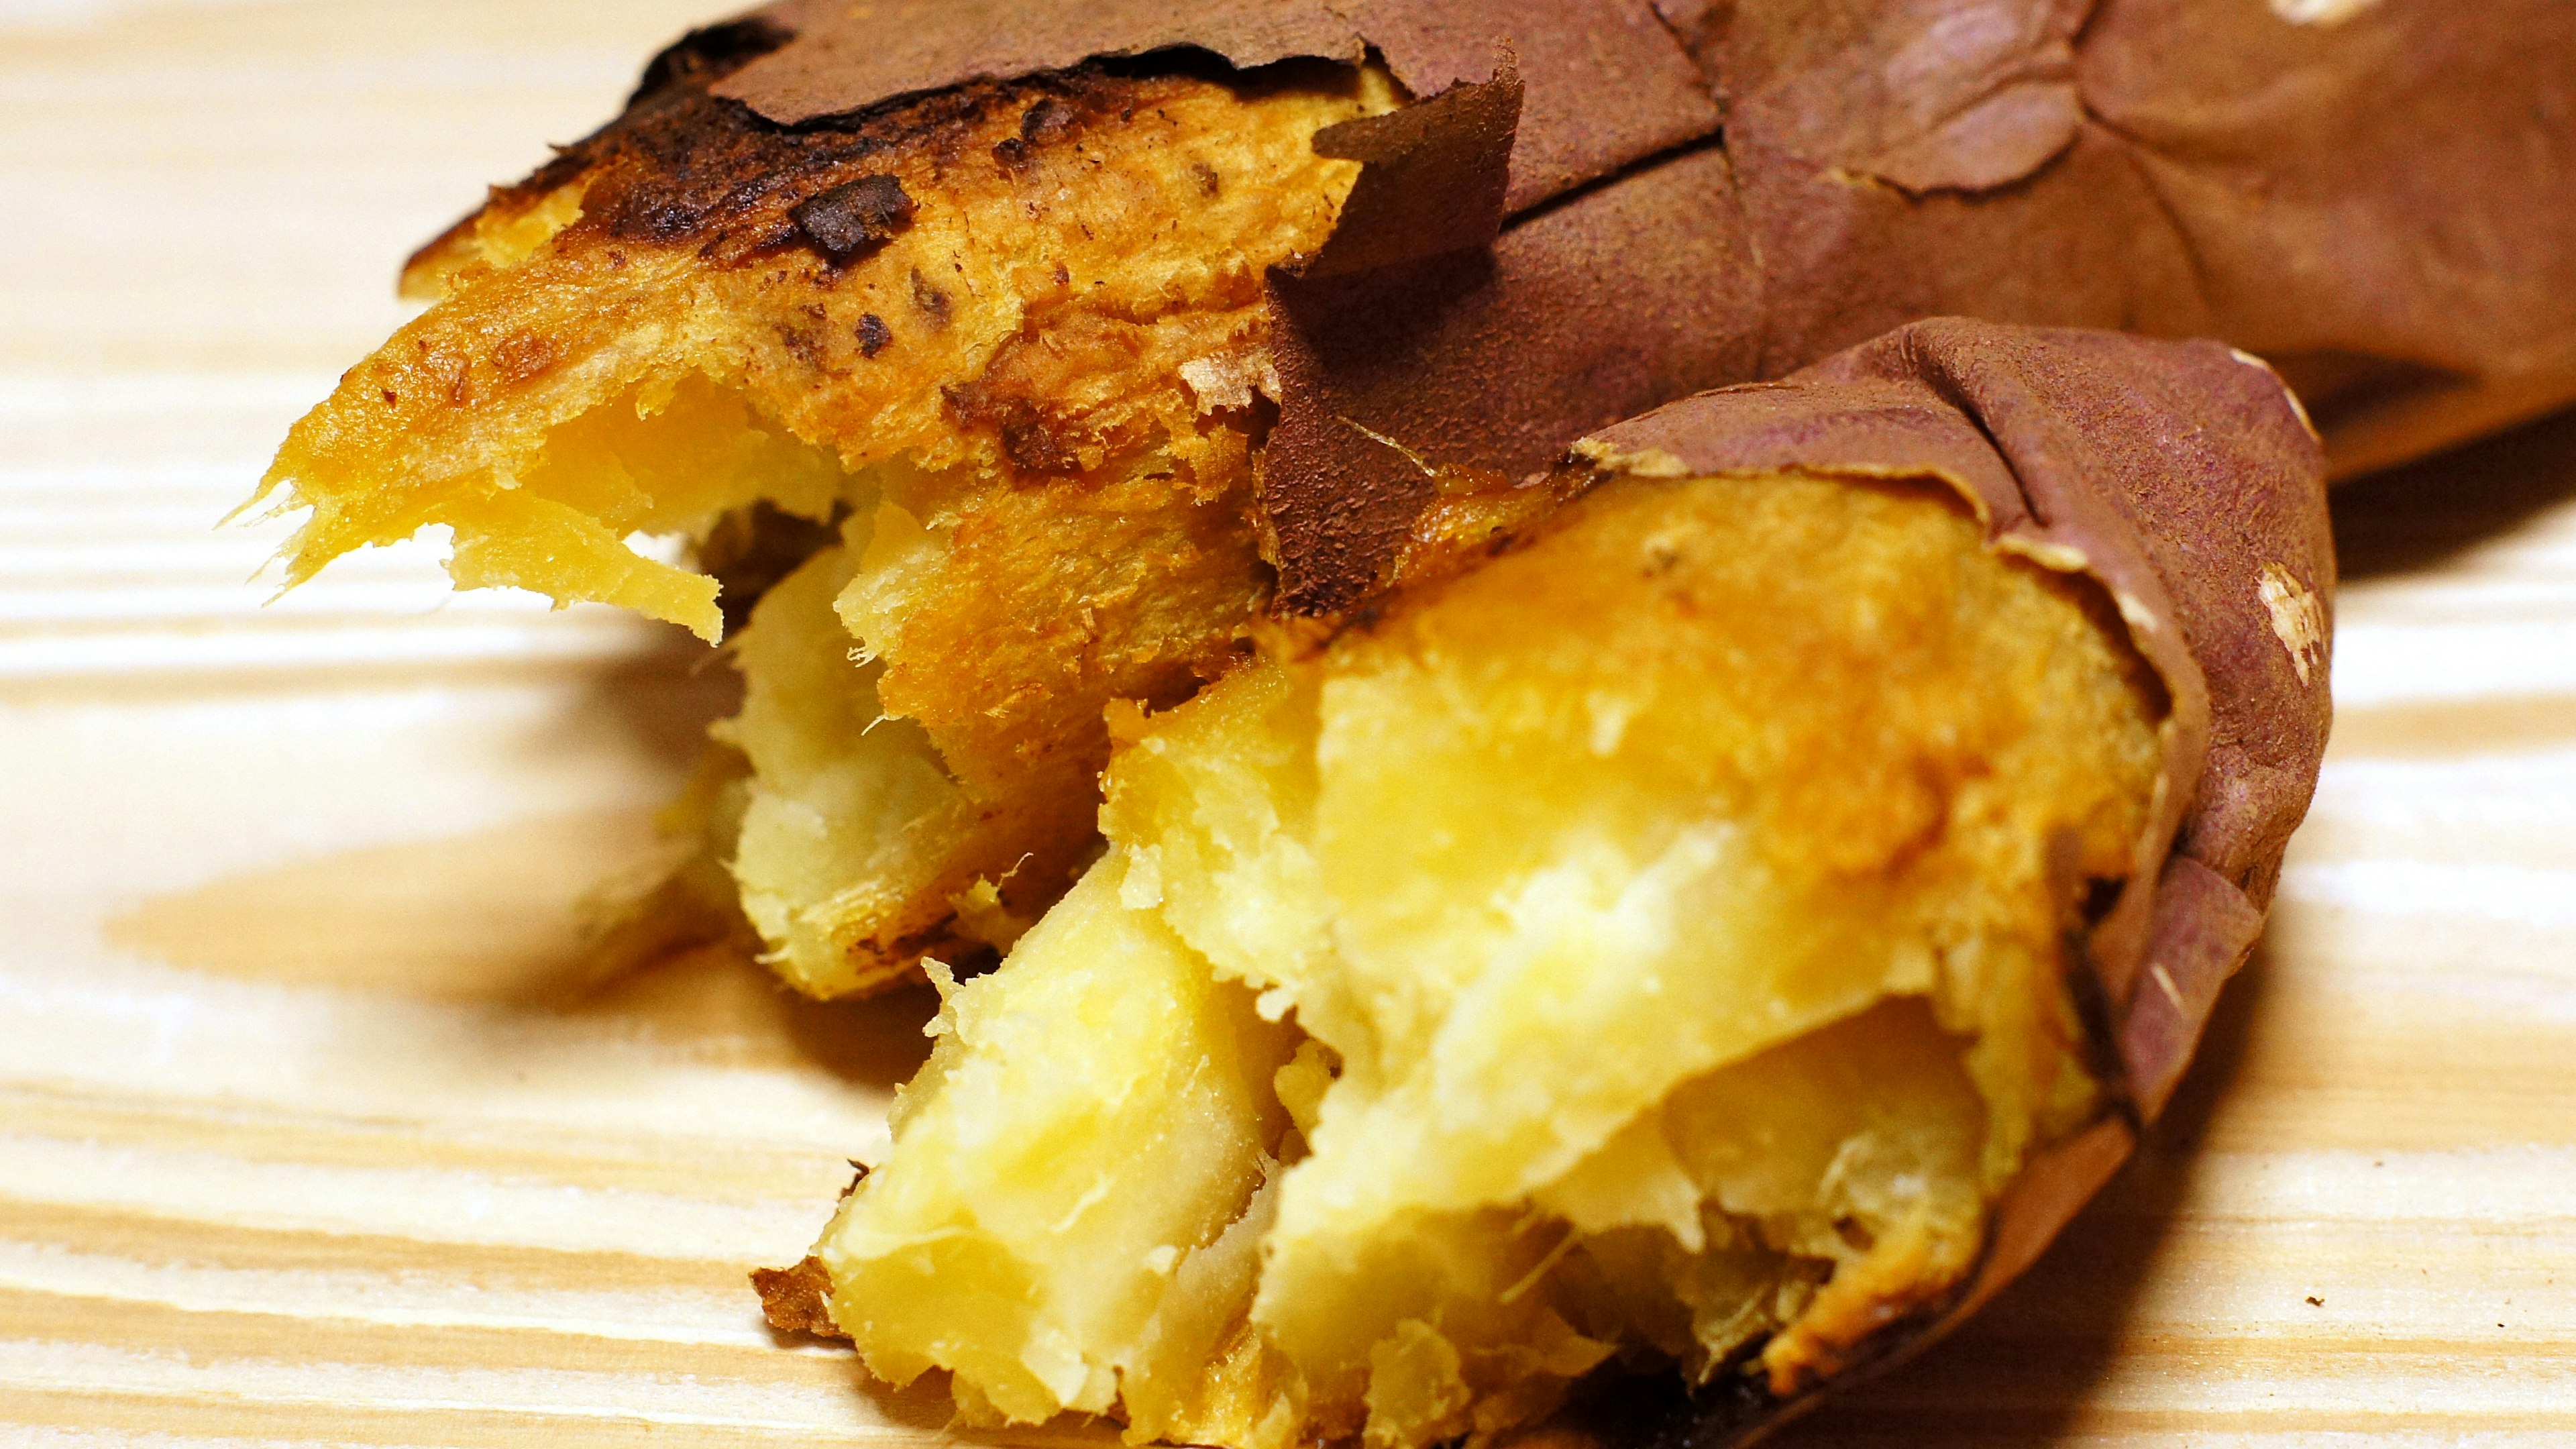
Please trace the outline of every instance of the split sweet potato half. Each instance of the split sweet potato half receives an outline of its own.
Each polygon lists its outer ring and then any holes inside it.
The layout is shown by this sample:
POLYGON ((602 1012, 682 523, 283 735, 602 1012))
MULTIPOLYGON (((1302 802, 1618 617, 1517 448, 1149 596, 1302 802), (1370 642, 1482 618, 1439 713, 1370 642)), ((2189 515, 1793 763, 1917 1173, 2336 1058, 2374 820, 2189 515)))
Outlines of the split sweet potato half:
POLYGON ((2549 1, 2260 6, 2211 0, 1742 0, 986 5, 794 0, 691 36, 656 60, 625 114, 423 250, 405 284, 434 303, 294 430, 267 487, 310 514, 289 571, 445 524, 457 580, 618 604, 727 642, 747 689, 680 813, 698 855, 629 914, 622 950, 737 934, 804 992, 851 995, 972 965, 883 1163, 806 1264, 764 1288, 783 1325, 842 1330, 891 1379, 943 1366, 973 1416, 1117 1412, 1135 1436, 1261 1447, 1319 1435, 1406 1446, 1554 1423, 1573 1386, 1644 1369, 1675 1385, 1703 1444, 1752 1431, 1963 1314, 2037 1253, 2164 1101, 2219 987, 2253 941, 2323 747, 2333 571, 2321 480, 2440 447, 2576 397, 2576 15, 2549 1))

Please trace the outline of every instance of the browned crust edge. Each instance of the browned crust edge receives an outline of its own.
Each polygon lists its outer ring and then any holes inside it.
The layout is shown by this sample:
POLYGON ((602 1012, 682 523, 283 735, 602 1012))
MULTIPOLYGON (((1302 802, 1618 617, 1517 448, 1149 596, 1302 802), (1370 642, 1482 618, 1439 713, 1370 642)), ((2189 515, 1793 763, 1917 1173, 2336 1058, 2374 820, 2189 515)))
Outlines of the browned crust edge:
POLYGON ((762 1304, 765 1321, 775 1332, 846 1341, 849 1336, 835 1323, 830 1310, 832 1283, 828 1268, 819 1257, 809 1255, 791 1267, 780 1269, 755 1269, 749 1276, 762 1304))
POLYGON ((1722 116, 1698 66, 1647 0, 1145 0, 1086 0, 1080 4, 1033 6, 1014 0, 883 0, 857 7, 835 0, 788 0, 758 14, 796 38, 753 59, 718 83, 713 92, 781 125, 798 126, 974 81, 1005 80, 1100 59, 1197 50, 1247 70, 1298 57, 1356 64, 1373 52, 1417 98, 1492 78, 1512 52, 1537 58, 1510 183, 1508 210, 1522 211, 1646 157, 1716 132, 1722 116))

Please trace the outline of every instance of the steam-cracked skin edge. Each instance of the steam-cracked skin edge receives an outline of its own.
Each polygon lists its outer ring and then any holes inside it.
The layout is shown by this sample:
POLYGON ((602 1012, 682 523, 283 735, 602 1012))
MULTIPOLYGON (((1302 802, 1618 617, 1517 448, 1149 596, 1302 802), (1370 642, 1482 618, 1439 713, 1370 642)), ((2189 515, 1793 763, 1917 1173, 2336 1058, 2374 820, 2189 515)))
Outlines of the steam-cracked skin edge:
POLYGON ((2162 1105, 2212 998, 2258 932, 2281 849, 2312 788, 2326 722, 2321 629, 2285 628, 2275 601, 2295 587, 2322 626, 2334 581, 2316 446, 2272 374, 2219 348, 1948 323, 1909 328, 1782 385, 1709 395, 1601 435, 1555 478, 1556 512, 1509 495, 1460 499, 1362 621, 1309 653, 1286 647, 1178 709, 1122 721, 1103 819, 1111 850, 994 974, 948 990, 934 1059, 898 1109, 893 1152, 847 1200, 806 1267, 764 1287, 820 1310, 889 1379, 942 1367, 970 1420, 1114 1412, 1134 1438, 1266 1447, 1316 1437, 1410 1446, 1546 1423, 1590 1374, 1659 1374, 1693 1442, 1734 1443, 1928 1339, 2027 1264, 2162 1105))

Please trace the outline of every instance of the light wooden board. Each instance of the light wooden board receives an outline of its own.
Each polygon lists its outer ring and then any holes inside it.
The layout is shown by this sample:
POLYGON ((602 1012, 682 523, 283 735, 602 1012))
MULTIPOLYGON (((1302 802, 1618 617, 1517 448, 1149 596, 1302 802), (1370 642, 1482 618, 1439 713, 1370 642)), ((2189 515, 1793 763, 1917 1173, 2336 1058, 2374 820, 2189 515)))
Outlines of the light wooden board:
MULTIPOLYGON (((624 618, 484 594, 448 599, 430 545, 358 558, 270 609, 249 577, 282 534, 276 523, 216 531, 288 422, 403 314, 389 297, 393 262, 477 196, 612 110, 647 52, 712 0, 537 7, 512 0, 0 0, 0 1443, 918 1443, 940 1435, 936 1402, 875 1393, 841 1354, 771 1338, 742 1285, 745 1268, 797 1258, 857 1157, 879 1149, 887 1091, 922 1058, 923 1000, 831 1009, 790 1003, 745 969, 700 962, 598 987, 568 974, 569 908, 590 882, 634 859, 724 681, 689 644, 624 618)), ((1792 1437, 1820 1445, 2576 1443, 2576 419, 2345 496, 2339 736, 2265 951, 2233 993, 2170 1128, 2033 1276, 1960 1338, 1792 1437)))

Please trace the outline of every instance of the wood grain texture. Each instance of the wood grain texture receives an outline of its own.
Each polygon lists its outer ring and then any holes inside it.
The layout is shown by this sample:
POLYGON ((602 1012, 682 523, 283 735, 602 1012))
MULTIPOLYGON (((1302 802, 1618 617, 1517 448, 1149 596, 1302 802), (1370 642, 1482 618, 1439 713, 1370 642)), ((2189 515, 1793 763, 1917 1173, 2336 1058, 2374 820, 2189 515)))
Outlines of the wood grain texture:
MULTIPOLYGON (((887 1092, 922 1059, 926 1001, 800 1006, 742 967, 710 959, 598 984, 571 966, 569 913, 588 885, 650 851, 644 816, 672 786, 725 683, 686 640, 618 616, 487 594, 448 598, 432 544, 366 554, 270 608, 249 577, 282 535, 277 523, 211 528, 248 490, 285 425, 399 318, 389 274, 406 247, 615 106, 645 53, 698 15, 706 0, 535 8, 508 0, 10 0, 0 14, 0 952, 0 1443, 928 1444, 944 1437, 936 1399, 873 1392, 842 1355, 765 1330, 741 1274, 800 1254, 857 1157, 880 1149, 887 1092)), ((2345 495, 2338 740, 2264 952, 2222 1006, 2215 1037, 2165 1132, 2033 1275, 1964 1334, 1790 1436, 1798 1446, 2549 1444, 2576 1443, 2576 419, 2562 419, 2345 495)))

